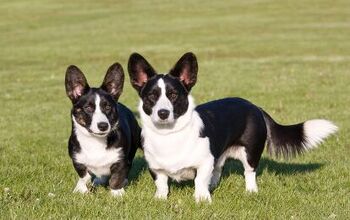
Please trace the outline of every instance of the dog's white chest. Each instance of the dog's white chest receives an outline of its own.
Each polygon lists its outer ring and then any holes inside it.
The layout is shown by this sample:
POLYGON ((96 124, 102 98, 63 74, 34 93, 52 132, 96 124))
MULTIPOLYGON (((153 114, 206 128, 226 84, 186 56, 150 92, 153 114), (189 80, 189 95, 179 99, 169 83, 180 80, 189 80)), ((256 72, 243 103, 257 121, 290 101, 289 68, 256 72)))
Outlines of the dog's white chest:
POLYGON ((194 177, 194 171, 202 163, 211 156, 208 137, 202 139, 199 135, 203 124, 198 116, 192 125, 188 126, 182 130, 166 135, 157 134, 157 133, 145 127, 142 133, 144 140, 144 151, 145 157, 151 169, 161 170, 176 180, 186 179, 190 179, 194 177))
POLYGON ((117 162, 121 157, 121 148, 106 149, 107 146, 105 138, 101 138, 81 136, 77 135, 77 138, 80 144, 81 149, 80 152, 75 155, 75 158, 77 162, 85 165, 90 172, 99 177, 107 175, 110 175, 110 169, 111 165, 117 162))

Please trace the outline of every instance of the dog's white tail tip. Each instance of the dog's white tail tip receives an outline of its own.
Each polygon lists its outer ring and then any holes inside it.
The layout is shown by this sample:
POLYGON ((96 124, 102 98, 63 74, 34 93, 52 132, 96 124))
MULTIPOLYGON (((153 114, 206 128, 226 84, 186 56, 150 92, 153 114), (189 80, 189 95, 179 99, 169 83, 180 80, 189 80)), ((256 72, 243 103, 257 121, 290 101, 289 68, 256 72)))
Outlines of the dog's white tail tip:
POLYGON ((338 127, 332 122, 327 120, 321 119, 315 119, 304 122, 303 128, 304 130, 305 143, 305 147, 308 149, 316 148, 319 143, 320 143, 326 138, 332 134, 336 133, 338 129, 338 127))

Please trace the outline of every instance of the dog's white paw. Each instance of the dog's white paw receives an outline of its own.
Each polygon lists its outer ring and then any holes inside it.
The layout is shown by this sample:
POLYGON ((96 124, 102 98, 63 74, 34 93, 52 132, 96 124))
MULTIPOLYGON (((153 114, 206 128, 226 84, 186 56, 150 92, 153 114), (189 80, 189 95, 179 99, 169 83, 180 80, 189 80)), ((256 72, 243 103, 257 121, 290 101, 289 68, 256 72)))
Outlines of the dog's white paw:
POLYGON ((251 172, 245 171, 244 176, 245 174, 246 190, 248 192, 253 193, 257 193, 258 191, 258 189, 256 181, 256 174, 255 172, 251 172))
POLYGON ((197 203, 202 202, 206 202, 210 203, 212 202, 210 192, 208 190, 204 190, 200 191, 197 190, 197 192, 196 190, 194 196, 197 203))
POLYGON ((156 199, 166 200, 167 198, 168 191, 166 190, 157 190, 154 196, 156 199))
POLYGON ((89 192, 89 191, 86 185, 84 184, 77 184, 74 190, 73 189, 73 193, 78 193, 85 194, 89 192))
POLYGON ((120 188, 122 189, 114 190, 112 188, 111 193, 113 197, 120 197, 124 195, 125 193, 125 192, 124 188, 120 188))
POLYGON ((258 192, 258 188, 255 186, 248 187, 247 185, 246 190, 248 193, 257 193, 258 192))

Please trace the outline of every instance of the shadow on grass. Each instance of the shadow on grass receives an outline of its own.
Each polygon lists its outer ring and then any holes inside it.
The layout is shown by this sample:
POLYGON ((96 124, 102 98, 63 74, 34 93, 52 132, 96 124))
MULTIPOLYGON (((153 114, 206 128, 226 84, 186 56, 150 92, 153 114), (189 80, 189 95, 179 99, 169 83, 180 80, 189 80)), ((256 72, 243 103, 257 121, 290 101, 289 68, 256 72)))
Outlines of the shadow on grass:
MULTIPOLYGON (((321 168, 325 163, 312 163, 304 164, 283 162, 279 162, 266 158, 261 158, 257 172, 257 176, 259 176, 264 172, 273 173, 277 175, 291 175, 299 173, 309 173, 321 168)), ((142 155, 135 157, 131 171, 129 175, 129 182, 137 181, 142 172, 148 172, 147 168, 147 164, 142 155)), ((244 170, 241 162, 237 160, 229 159, 226 163, 224 167, 221 179, 225 179, 230 175, 234 174, 244 176, 244 170)), ((177 188, 194 187, 194 183, 193 179, 188 181, 184 181, 179 183, 175 181, 169 181, 169 186, 173 185, 177 188)))
MULTIPOLYGON (((270 173, 274 173, 277 175, 292 175, 298 173, 305 173, 312 172, 320 168, 325 164, 321 163, 314 163, 302 164, 296 163, 278 162, 270 159, 264 158, 262 158, 259 163, 259 166, 257 172, 257 176, 261 175, 263 171, 266 171, 270 173)), ((223 170, 223 174, 222 177, 224 178, 232 174, 233 173, 240 175, 244 175, 244 170, 242 165, 240 161, 236 160, 230 160, 226 162, 226 163, 223 170)))
MULTIPOLYGON (((260 161, 259 166, 257 172, 257 176, 260 176, 264 172, 273 173, 277 175, 291 175, 299 173, 309 173, 321 168, 325 163, 313 163, 303 164, 295 163, 279 162, 269 159, 263 157, 260 161)), ((221 179, 226 179, 230 175, 234 174, 244 176, 244 171, 243 166, 240 161, 231 159, 229 159, 225 164, 222 174, 221 179)), ((172 184, 179 188, 190 187, 194 187, 194 181, 186 181, 179 183, 172 180, 172 184)))
MULTIPOLYGON (((138 181, 138 180, 140 176, 143 172, 147 172, 148 175, 151 175, 148 170, 148 168, 147 163, 143 157, 144 156, 136 156, 134 159, 131 171, 130 171, 128 179, 129 179, 129 183, 133 182, 134 181, 138 181)), ((193 181, 194 180, 189 180, 187 181, 183 181, 180 183, 179 183, 175 181, 169 181, 169 185, 175 185, 176 187, 183 188, 188 186, 192 187, 194 186, 193 181)))
MULTIPOLYGON (((136 156, 133 161, 132 167, 128 178, 130 183, 134 181, 137 181, 141 174, 143 172, 148 169, 147 168, 147 164, 143 156, 136 156)), ((147 172, 149 171, 145 171, 147 172)))
MULTIPOLYGON (((146 162, 142 156, 136 156, 133 161, 132 167, 129 173, 128 178, 128 185, 133 182, 138 180, 138 179, 143 171, 147 169, 147 165, 146 162)), ((110 178, 109 176, 97 177, 92 174, 92 181, 91 179, 92 185, 90 191, 95 192, 96 192, 98 186, 99 187, 103 187, 108 188, 109 184, 109 180, 110 178)))

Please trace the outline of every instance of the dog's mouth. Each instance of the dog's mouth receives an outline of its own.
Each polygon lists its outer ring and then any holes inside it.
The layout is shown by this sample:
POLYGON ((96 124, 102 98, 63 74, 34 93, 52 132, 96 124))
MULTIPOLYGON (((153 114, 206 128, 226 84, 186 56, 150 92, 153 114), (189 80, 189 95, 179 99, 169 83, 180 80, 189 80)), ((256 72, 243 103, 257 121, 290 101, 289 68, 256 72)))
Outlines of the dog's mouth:
POLYGON ((104 137, 108 135, 109 131, 101 132, 95 132, 89 128, 87 128, 88 132, 92 135, 98 137, 104 137))
POLYGON ((108 135, 108 132, 91 132, 91 134, 93 134, 95 136, 100 137, 104 137, 108 135))
POLYGON ((167 119, 163 120, 159 119, 161 120, 158 120, 153 122, 155 126, 159 129, 170 129, 174 127, 175 122, 176 121, 167 119))
POLYGON ((171 122, 167 119, 164 120, 160 119, 156 121, 156 124, 164 125, 169 124, 173 123, 171 122))

